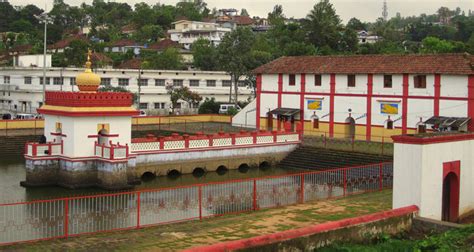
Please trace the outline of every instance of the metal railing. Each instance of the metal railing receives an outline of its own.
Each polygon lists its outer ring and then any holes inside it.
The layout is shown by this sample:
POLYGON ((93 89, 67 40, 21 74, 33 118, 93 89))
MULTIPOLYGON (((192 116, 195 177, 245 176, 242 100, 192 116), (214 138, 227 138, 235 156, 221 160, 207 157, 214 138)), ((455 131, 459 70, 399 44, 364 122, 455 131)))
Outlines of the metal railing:
POLYGON ((4 204, 0 204, 0 245, 29 241, 71 237, 78 235, 109 231, 141 228, 147 226, 190 220, 196 220, 229 214, 254 211, 261 209, 283 206, 336 197, 342 197, 353 194, 380 190, 392 187, 393 169, 393 163, 382 163, 358 167, 343 168, 325 171, 309 172, 294 174, 211 183, 168 188, 87 196, 4 204))

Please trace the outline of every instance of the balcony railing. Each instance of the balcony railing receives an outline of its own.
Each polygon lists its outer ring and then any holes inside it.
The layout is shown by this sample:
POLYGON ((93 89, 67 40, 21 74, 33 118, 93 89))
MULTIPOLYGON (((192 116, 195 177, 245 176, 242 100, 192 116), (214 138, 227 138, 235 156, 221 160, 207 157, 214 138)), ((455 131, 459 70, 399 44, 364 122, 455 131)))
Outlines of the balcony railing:
POLYGON ((33 157, 38 157, 53 156, 62 155, 63 153, 63 141, 59 142, 51 142, 43 143, 27 142, 25 145, 25 155, 33 157))
POLYGON ((300 140, 300 134, 296 132, 285 132, 269 131, 249 132, 242 131, 239 133, 222 133, 206 135, 202 133, 198 133, 192 136, 186 135, 180 135, 175 133, 168 137, 157 137, 150 135, 145 138, 132 139, 131 152, 163 151, 176 150, 190 150, 204 148, 227 147, 235 147, 267 145, 271 144, 298 143, 300 140))
POLYGON ((120 143, 113 144, 111 141, 108 145, 102 144, 95 142, 95 156, 110 160, 124 159, 128 157, 129 152, 129 148, 127 144, 125 145, 120 145, 120 143))

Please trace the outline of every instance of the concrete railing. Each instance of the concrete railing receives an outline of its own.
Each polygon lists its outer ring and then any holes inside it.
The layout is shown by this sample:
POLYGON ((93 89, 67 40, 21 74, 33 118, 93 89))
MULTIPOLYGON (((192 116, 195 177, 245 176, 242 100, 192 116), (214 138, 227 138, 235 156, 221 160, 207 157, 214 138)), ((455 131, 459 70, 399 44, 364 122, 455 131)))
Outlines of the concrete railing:
POLYGON ((150 135, 145 138, 132 139, 131 152, 159 151, 178 150, 222 147, 241 146, 252 146, 287 143, 296 143, 300 141, 300 134, 296 132, 279 132, 275 131, 271 132, 266 131, 250 132, 241 131, 240 133, 227 133, 221 132, 217 134, 212 134, 206 135, 202 133, 198 133, 195 135, 180 135, 175 133, 168 137, 157 137, 150 135))
POLYGON ((102 158, 111 160, 122 159, 128 158, 129 152, 129 147, 126 143, 126 145, 120 145, 120 143, 114 144, 110 141, 109 145, 101 144, 95 142, 94 148, 95 152, 95 156, 102 158))
POLYGON ((53 142, 41 143, 27 142, 25 145, 25 155, 33 157, 52 156, 59 155, 63 154, 63 143, 62 141, 60 142, 53 142))

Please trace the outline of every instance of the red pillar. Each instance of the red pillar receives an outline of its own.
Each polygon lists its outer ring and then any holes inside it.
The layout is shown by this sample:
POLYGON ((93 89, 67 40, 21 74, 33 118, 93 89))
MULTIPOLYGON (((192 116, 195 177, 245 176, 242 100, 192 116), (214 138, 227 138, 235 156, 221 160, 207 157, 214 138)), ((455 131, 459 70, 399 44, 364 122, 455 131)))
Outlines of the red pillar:
POLYGON ((372 128, 371 121, 372 105, 373 85, 373 74, 368 74, 367 91, 367 96, 366 107, 367 105, 366 112, 367 113, 366 120, 366 140, 369 141, 371 140, 371 126, 372 128))
POLYGON ((261 74, 257 74, 256 83, 256 128, 257 130, 260 129, 260 116, 261 100, 262 82, 262 76, 261 74))
POLYGON ((301 81, 300 100, 300 116, 301 130, 301 134, 304 134, 304 116, 305 102, 304 98, 305 94, 305 88, 306 80, 304 72, 302 75, 301 73, 301 81))
POLYGON ((330 106, 329 111, 330 109, 329 116, 329 137, 333 137, 334 133, 334 104, 335 92, 336 80, 336 76, 335 74, 331 74, 330 77, 330 106))
POLYGON ((408 104, 409 84, 409 76, 408 74, 404 74, 403 77, 403 87, 402 106, 402 134, 406 134, 407 132, 407 120, 408 108, 408 104))
MULTIPOLYGON (((282 100, 283 84, 283 74, 279 74, 278 79, 278 91, 277 98, 278 108, 281 108, 282 104, 282 100)), ((277 127, 279 132, 281 129, 281 120, 278 120, 278 125, 277 127)))
POLYGON ((471 118, 471 121, 469 122, 469 126, 468 128, 470 132, 474 131, 474 121, 473 123, 474 117, 474 75, 469 75, 468 80, 468 114, 467 116, 471 118))
POLYGON ((434 116, 439 116, 440 105, 441 87, 441 78, 440 74, 436 74, 435 76, 434 83, 434 113, 433 111, 434 116))

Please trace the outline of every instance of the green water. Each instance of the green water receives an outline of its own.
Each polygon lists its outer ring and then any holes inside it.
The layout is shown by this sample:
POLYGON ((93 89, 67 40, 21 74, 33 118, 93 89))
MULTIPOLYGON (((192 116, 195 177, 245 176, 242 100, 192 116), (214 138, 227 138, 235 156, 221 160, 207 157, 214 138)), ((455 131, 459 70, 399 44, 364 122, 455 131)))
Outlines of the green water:
MULTIPOLYGON (((68 189, 56 186, 33 188, 27 188, 20 186, 20 181, 25 180, 25 174, 24 161, 20 158, 12 159, 0 158, 0 203, 5 203, 56 198, 60 197, 85 195, 103 193, 108 193, 108 191, 97 188, 77 189, 68 189)), ((230 170, 221 176, 215 172, 210 172, 205 174, 201 177, 196 177, 191 174, 182 175, 175 178, 171 178, 166 176, 162 177, 157 177, 148 181, 144 181, 139 185, 136 186, 134 190, 171 187, 195 184, 215 182, 269 176, 276 175, 280 175, 298 172, 297 170, 278 168, 280 167, 271 167, 265 170, 257 168, 251 168, 246 172, 241 172, 237 170, 230 170)))

